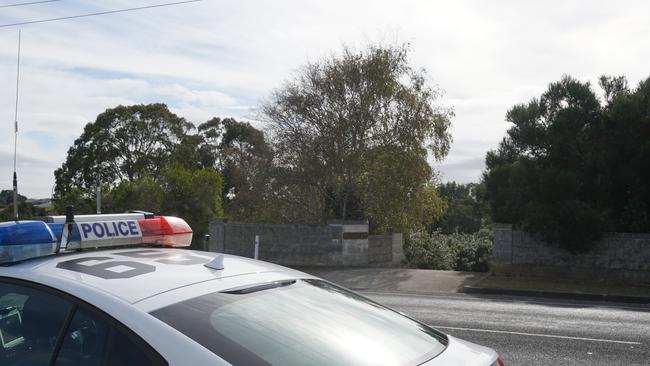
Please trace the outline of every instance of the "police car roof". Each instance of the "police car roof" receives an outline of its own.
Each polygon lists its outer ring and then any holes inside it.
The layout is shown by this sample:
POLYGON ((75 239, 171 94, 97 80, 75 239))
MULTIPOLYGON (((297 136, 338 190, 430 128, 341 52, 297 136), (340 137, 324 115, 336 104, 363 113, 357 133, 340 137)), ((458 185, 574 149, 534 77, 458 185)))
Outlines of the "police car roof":
POLYGON ((211 292, 220 291, 230 288, 289 278, 312 277, 298 271, 261 261, 230 255, 181 249, 143 247, 145 248, 100 250, 58 255, 29 260, 9 266, 0 267, 0 276, 12 277, 35 282, 66 291, 74 288, 104 292, 133 304, 142 302, 153 308, 160 307, 160 301, 174 303, 184 297, 188 298, 198 296, 195 292, 211 292), (223 255, 223 269, 214 269, 205 266, 218 255, 223 255), (202 284, 197 290, 188 291, 188 286, 202 284), (154 306, 151 300, 161 294, 168 295, 156 300, 154 306))

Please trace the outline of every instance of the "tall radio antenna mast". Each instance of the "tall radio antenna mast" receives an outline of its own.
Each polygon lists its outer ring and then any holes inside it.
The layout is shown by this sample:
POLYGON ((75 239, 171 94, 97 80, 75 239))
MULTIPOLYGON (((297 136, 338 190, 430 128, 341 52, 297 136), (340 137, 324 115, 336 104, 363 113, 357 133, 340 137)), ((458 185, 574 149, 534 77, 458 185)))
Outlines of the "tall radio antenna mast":
POLYGON ((21 31, 19 28, 18 37, 17 69, 16 84, 15 111, 14 126, 14 145, 13 178, 13 200, 14 216, 15 220, 19 219, 18 211, 17 192, 17 178, 16 167, 17 145, 18 121, 17 117, 18 113, 19 82, 20 68, 20 57, 21 35, 21 31))

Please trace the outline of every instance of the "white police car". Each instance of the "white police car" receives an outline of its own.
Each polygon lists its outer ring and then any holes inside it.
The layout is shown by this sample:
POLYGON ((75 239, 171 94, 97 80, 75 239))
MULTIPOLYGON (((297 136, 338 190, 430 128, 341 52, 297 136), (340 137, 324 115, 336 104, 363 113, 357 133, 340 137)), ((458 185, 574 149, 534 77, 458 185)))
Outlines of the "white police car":
POLYGON ((264 262, 233 256, 174 248, 188 246, 192 235, 190 227, 181 219, 140 214, 82 216, 74 218, 52 217, 49 222, 27 221, 0 223, 0 311, 0 365, 10 366, 45 365, 297 365, 474 365, 478 366, 503 365, 494 351, 441 333, 423 324, 347 290, 307 274, 264 262))

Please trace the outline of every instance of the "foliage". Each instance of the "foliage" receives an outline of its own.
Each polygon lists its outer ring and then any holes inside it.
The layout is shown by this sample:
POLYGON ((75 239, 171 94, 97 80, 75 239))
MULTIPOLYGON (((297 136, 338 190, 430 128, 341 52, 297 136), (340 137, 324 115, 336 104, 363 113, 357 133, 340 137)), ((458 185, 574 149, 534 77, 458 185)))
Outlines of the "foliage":
POLYGON ((492 243, 490 236, 484 232, 480 232, 469 234, 444 234, 437 230, 432 233, 422 231, 411 234, 404 244, 405 255, 408 266, 423 269, 469 271, 483 272, 488 270, 489 261, 491 257, 492 243))
POLYGON ((271 184, 271 196, 269 209, 275 214, 275 222, 280 222, 298 224, 311 224, 322 223, 328 220, 327 211, 325 207, 324 197, 318 189, 311 185, 306 185, 301 178, 301 173, 289 168, 276 166, 271 184))
MULTIPOLYGON (((180 165, 171 165, 164 168, 159 179, 155 180, 147 177, 132 181, 125 181, 112 188, 107 185, 103 188, 102 208, 104 212, 125 212, 131 210, 141 210, 153 212, 157 214, 177 216, 185 219, 194 231, 194 238, 193 243, 201 243, 207 231, 209 219, 216 217, 223 217, 221 198, 223 183, 220 174, 212 168, 200 169, 188 169, 180 165)), ((96 212, 95 199, 94 195, 75 187, 67 192, 55 201, 55 209, 61 213, 65 212, 65 206, 74 205, 76 214, 91 214, 96 212)))
MULTIPOLYGON (((427 162, 428 154, 440 160, 447 154, 451 140, 448 130, 453 112, 437 105, 442 91, 429 85, 424 71, 414 69, 407 63, 408 47, 404 45, 391 47, 373 46, 359 53, 345 48, 340 56, 333 56, 316 63, 311 63, 300 69, 296 76, 273 94, 271 98, 261 109, 271 124, 278 164, 281 192, 299 192, 307 197, 302 206, 300 201, 289 202, 289 207, 316 222, 322 222, 330 218, 351 219, 370 219, 372 226, 381 231, 392 227, 407 230, 423 225, 426 216, 439 212, 439 200, 430 187, 433 173, 427 162)), ((280 202, 292 201, 290 195, 280 193, 280 202)))
POLYGON ((145 177, 156 176, 169 161, 171 151, 193 126, 173 113, 163 104, 150 104, 146 105, 121 106, 109 109, 97 116, 96 120, 87 124, 82 134, 68 151, 67 159, 60 168, 55 171, 56 186, 55 191, 58 197, 74 187, 90 190, 98 181, 111 184, 127 180, 131 181, 145 177))
POLYGON ((223 181, 219 173, 213 169, 188 170, 178 165, 173 165, 165 168, 163 172, 163 182, 164 198, 162 202, 162 210, 165 214, 177 216, 184 218, 194 230, 195 242, 207 233, 209 219, 216 217, 223 217, 223 212, 221 198, 221 192, 223 188, 223 181))
POLYGON ((483 183, 478 184, 474 183, 464 184, 459 184, 455 182, 448 182, 437 186, 438 193, 445 203, 446 207, 442 215, 438 218, 433 220, 429 227, 430 231, 440 230, 443 234, 456 233, 471 233, 476 232, 486 225, 489 225, 489 217, 487 205, 483 198, 485 187, 483 183))
POLYGON ((560 81, 550 84, 548 89, 541 97, 513 107, 507 114, 507 121, 513 123, 497 150, 489 152, 486 157, 487 172, 483 175, 494 221, 514 223, 531 232, 539 233, 548 241, 556 243, 572 252, 585 252, 604 230, 641 232, 650 231, 649 208, 645 202, 650 202, 650 187, 646 183, 650 177, 650 144, 647 138, 650 134, 650 79, 641 82, 636 90, 630 90, 624 77, 601 77, 600 84, 604 96, 600 100, 589 83, 583 83, 567 76, 560 81))
POLYGON ((77 213, 95 213, 95 185, 98 180, 102 183, 102 209, 106 212, 120 212, 136 209, 166 214, 179 213, 190 222, 198 235, 210 217, 226 215, 235 221, 273 221, 276 213, 269 201, 272 197, 273 149, 266 141, 263 133, 249 124, 231 119, 212 118, 195 129, 193 125, 169 111, 164 104, 121 106, 107 110, 86 126, 83 133, 69 150, 66 160, 55 173, 56 182, 55 209, 63 213, 67 205, 75 205, 77 213))
MULTIPOLYGON (((272 183, 274 171, 273 160, 273 149, 267 142, 263 133, 246 122, 239 122, 230 118, 220 120, 221 137, 216 149, 218 153, 218 164, 224 179, 224 189, 222 195, 225 210, 228 218, 235 221, 262 222, 270 222, 274 220, 273 205, 269 203, 272 198, 272 183)), ((210 130, 206 129, 205 124, 199 126, 199 130, 207 134, 210 130)))
POLYGON ((433 217, 440 217, 444 208, 444 204, 435 189, 434 183, 431 177, 431 169, 425 158, 411 158, 410 154, 394 147, 386 146, 373 149, 367 153, 372 157, 369 161, 365 173, 359 177, 360 201, 372 226, 373 231, 384 231, 393 230, 407 233, 410 229, 421 226, 433 217))
POLYGON ((100 182, 104 185, 104 208, 117 211, 138 207, 158 212, 182 211, 201 224, 215 214, 236 221, 322 223, 334 218, 351 219, 369 219, 374 231, 400 230, 405 232, 421 227, 442 213, 444 206, 434 187, 433 172, 427 161, 429 155, 440 160, 447 154, 451 140, 448 130, 453 112, 437 104, 442 93, 437 87, 428 85, 425 71, 412 68, 407 62, 408 45, 387 47, 373 46, 359 53, 345 48, 342 54, 306 66, 262 107, 262 111, 271 123, 272 142, 267 141, 265 134, 248 123, 231 119, 212 118, 197 127, 174 114, 163 104, 120 106, 107 110, 86 126, 83 133, 69 150, 66 160, 55 173, 57 208, 62 210, 65 202, 76 202, 79 211, 94 211, 94 185, 100 182), (203 177, 209 170, 219 174, 219 202, 213 199, 212 185, 204 185, 200 180, 213 181, 215 177, 203 177))
POLYGON ((91 195, 90 191, 77 187, 73 187, 66 190, 67 191, 53 200, 53 210, 55 213, 64 214, 67 206, 74 206, 75 213, 80 214, 92 214, 96 213, 96 204, 94 192, 91 195))
POLYGON ((458 271, 463 271, 486 272, 489 270, 489 265, 492 255, 492 240, 490 235, 483 231, 471 234, 456 234, 451 241, 451 246, 455 248, 455 255, 456 259, 454 269, 458 271))
MULTIPOLYGON (((45 216, 47 213, 45 209, 34 206, 33 204, 28 202, 26 197, 19 194, 17 195, 19 219, 28 219, 45 216)), ((14 220, 13 197, 13 190, 2 190, 0 193, 0 222, 9 221, 14 220)))
POLYGON ((103 203, 102 208, 103 212, 124 212, 134 210, 139 210, 157 213, 163 213, 163 201, 167 196, 163 186, 163 182, 157 181, 150 178, 141 178, 143 179, 132 181, 124 181, 111 190, 108 186, 104 186, 107 191, 102 199, 103 203))
MULTIPOLYGON (((13 205, 13 190, 4 190, 0 191, 0 207, 10 206, 13 205)), ((17 194, 17 199, 20 204, 20 202, 24 202, 28 199, 24 196, 19 194, 17 194)))

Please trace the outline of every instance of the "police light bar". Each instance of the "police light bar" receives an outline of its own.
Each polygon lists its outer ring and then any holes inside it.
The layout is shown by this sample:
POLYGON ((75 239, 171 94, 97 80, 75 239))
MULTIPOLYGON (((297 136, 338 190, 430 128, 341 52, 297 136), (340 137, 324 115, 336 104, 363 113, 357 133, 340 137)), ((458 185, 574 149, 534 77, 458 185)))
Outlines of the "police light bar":
POLYGON ((0 264, 14 262, 31 258, 55 254, 64 251, 106 247, 140 245, 144 244, 171 247, 185 247, 190 246, 193 234, 191 227, 182 219, 176 217, 162 216, 154 217, 140 213, 135 214, 101 215, 86 215, 74 217, 73 221, 66 221, 56 216, 47 218, 48 222, 36 221, 16 221, 0 223, 0 264))
MULTIPOLYGON (((192 235, 192 230, 186 222, 180 218, 164 216, 137 219, 125 218, 118 220, 113 220, 114 216, 107 220, 101 215, 89 215, 81 222, 75 222, 70 237, 67 249, 77 249, 146 244, 174 247, 185 247, 191 245, 192 235)), ((56 233, 58 241, 62 239, 61 233, 65 222, 49 224, 56 233)))

